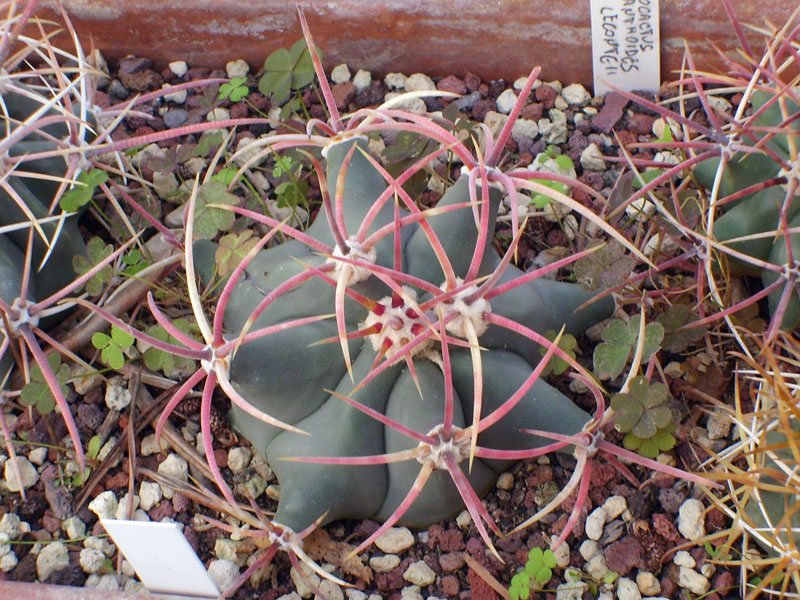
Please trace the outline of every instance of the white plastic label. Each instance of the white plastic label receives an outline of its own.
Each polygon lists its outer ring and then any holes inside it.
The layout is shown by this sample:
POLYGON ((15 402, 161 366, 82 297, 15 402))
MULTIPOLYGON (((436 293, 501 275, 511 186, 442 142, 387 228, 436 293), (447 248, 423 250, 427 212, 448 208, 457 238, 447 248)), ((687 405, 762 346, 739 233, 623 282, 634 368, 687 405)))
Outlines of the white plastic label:
POLYGON ((657 91, 660 85, 659 0, 590 0, 591 17, 594 91, 595 95, 601 95, 611 91, 611 86, 627 91, 657 91))
POLYGON ((217 597, 220 593, 216 585, 180 530, 177 523, 161 523, 125 520, 103 519, 102 524, 127 560, 129 561, 146 588, 153 593, 176 594, 192 596, 217 597))

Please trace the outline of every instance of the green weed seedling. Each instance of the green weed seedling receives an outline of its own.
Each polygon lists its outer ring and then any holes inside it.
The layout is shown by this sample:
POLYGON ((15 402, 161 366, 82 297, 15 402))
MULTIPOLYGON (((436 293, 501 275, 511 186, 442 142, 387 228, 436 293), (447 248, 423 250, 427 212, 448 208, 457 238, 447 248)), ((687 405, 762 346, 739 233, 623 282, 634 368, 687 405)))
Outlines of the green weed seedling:
MULTIPOLYGON (((552 145, 547 148, 545 152, 541 153, 530 167, 545 172, 574 177, 575 173, 574 163, 569 156, 557 153, 557 147, 552 145)), ((570 186, 564 182, 545 179, 533 179, 534 182, 547 187, 555 191, 565 195, 569 195, 570 186)), ((549 195, 539 193, 533 195, 530 202, 534 206, 541 209, 550 204, 552 199, 549 195)))
POLYGON ((531 591, 541 589, 549 582, 552 577, 552 569, 556 567, 556 560, 554 554, 550 549, 544 550, 538 547, 532 549, 529 553, 529 558, 525 565, 524 570, 517 574, 512 578, 509 590, 509 597, 513 600, 527 600, 530 596, 531 591))
POLYGON ((248 79, 241 77, 233 78, 227 83, 222 84, 219 88, 218 93, 218 99, 221 100, 230 99, 231 102, 238 102, 244 98, 249 94, 249 89, 245 84, 248 79))
POLYGON ((123 367, 125 360, 123 349, 131 347, 134 341, 134 337, 125 331, 112 324, 110 336, 101 332, 94 333, 92 337, 92 343, 95 348, 101 351, 101 360, 111 368, 117 370, 123 367))
MULTIPOLYGON (((20 399, 21 404, 25 406, 34 406, 41 415, 49 414, 54 409, 55 399, 46 381, 41 368, 37 365, 32 365, 30 375, 30 380, 22 389, 20 399)), ((70 369, 66 364, 62 364, 60 355, 54 351, 47 359, 51 370, 55 375, 62 392, 65 396, 68 391, 66 383, 70 376, 70 369)))
POLYGON ((615 430, 626 434, 623 444, 626 449, 638 451, 641 456, 654 459, 660 451, 668 450, 675 446, 676 440, 671 434, 675 429, 669 404, 670 398, 669 391, 666 385, 660 382, 650 383, 643 375, 632 378, 629 384, 629 392, 616 394, 612 397, 611 406, 616 413, 615 430))
MULTIPOLYGON (((632 353, 636 348, 641 322, 641 315, 636 315, 627 323, 620 319, 615 319, 609 322, 602 334, 603 342, 595 348, 593 356, 594 373, 600 380, 613 380, 622 373, 632 353)), ((645 362, 659 349, 664 336, 664 326, 657 322, 646 324, 644 332, 643 349, 641 363, 645 362)))
MULTIPOLYGON (((80 275, 87 272, 108 257, 113 253, 113 248, 111 244, 105 244, 101 238, 95 236, 90 239, 87 244, 87 251, 88 257, 78 254, 74 255, 72 261, 74 271, 80 275)), ((112 266, 105 266, 90 279, 86 284, 85 288, 87 293, 91 296, 96 296, 100 294, 107 283, 112 279, 114 272, 112 266)))
POLYGON ((93 169, 79 175, 76 180, 75 185, 72 189, 65 192, 60 201, 61 208, 67 212, 75 212, 90 202, 96 190, 97 186, 108 181, 108 175, 105 171, 98 169, 93 169))
MULTIPOLYGON (((542 372, 542 376, 546 376, 550 374, 561 375, 567 371, 569 364, 562 358, 556 355, 553 355, 545 368, 542 372)), ((577 341, 573 335, 569 334, 563 334, 557 344, 557 346, 573 359, 576 357, 577 341)), ((549 330, 545 333, 545 337, 552 342, 556 340, 557 334, 554 330, 549 330)), ((540 348, 540 353, 544 356, 546 352, 545 348, 540 348)))

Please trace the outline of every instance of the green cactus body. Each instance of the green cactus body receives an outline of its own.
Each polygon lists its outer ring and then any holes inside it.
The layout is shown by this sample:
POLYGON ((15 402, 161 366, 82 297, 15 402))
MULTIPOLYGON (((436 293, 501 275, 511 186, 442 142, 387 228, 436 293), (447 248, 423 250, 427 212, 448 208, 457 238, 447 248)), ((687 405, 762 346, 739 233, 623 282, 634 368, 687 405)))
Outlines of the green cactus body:
MULTIPOLYGON (((368 337, 349 340, 353 379, 347 372, 339 343, 314 344, 337 335, 333 320, 323 320, 241 345, 231 365, 231 381, 244 398, 257 408, 310 434, 304 435, 268 426, 234 406, 230 415, 234 425, 267 459, 281 483, 281 496, 275 521, 298 532, 324 515, 325 522, 341 518, 388 518, 405 498, 421 469, 417 460, 364 466, 336 465, 291 461, 293 457, 370 456, 415 448, 417 442, 347 404, 335 394, 348 396, 374 366, 377 353, 368 337)), ((351 398, 424 435, 442 424, 445 393, 441 359, 435 346, 413 358, 418 386, 402 359, 353 394, 351 398)), ((591 297, 578 286, 541 279, 524 284, 491 299, 491 311, 541 332, 565 326, 577 333, 610 313, 612 301, 597 302, 577 314, 575 309, 591 297)), ((545 443, 519 430, 528 427, 572 435, 581 430, 591 417, 544 381, 537 381, 508 415, 479 435, 478 444, 499 449, 526 449, 545 443)), ((235 288, 225 312, 225 328, 236 335, 265 294, 310 265, 321 265, 327 260, 299 242, 289 241, 258 253, 235 288)), ((482 415, 500 406, 526 381, 541 354, 536 343, 491 324, 479 338, 484 381, 482 415)), ((327 283, 313 278, 280 297, 258 317, 254 329, 310 315, 333 313, 334 288, 327 283)), ((388 185, 358 149, 347 170, 343 203, 347 231, 355 231, 372 204, 388 185)), ((476 242, 477 230, 472 210, 464 208, 428 218, 459 277, 466 275, 476 242)), ((451 516, 464 505, 448 473, 435 469, 419 497, 401 519, 403 523, 423 526, 451 516)), ((402 226, 402 271, 439 287, 444 273, 422 228, 414 224, 402 226)), ((453 427, 471 425, 474 396, 473 358, 467 348, 450 347, 454 401, 453 427)), ((465 463, 460 466, 475 490, 483 494, 508 461, 476 459, 470 471, 465 463)), ((355 141, 332 144, 327 151, 329 188, 335 189, 343 159, 355 141)), ((392 292, 373 275, 351 289, 379 302, 392 292)), ((439 206, 469 201, 468 176, 462 176, 441 199, 439 206)), ((345 312, 348 332, 357 330, 367 316, 366 308, 347 298, 345 312)), ((325 212, 321 211, 307 233, 328 244, 334 243, 325 212)), ((387 236, 375 245, 378 265, 393 267, 393 236, 387 236)), ((501 261, 488 242, 479 273, 488 275, 501 261)), ((374 223, 373 230, 393 221, 394 206, 388 202, 374 223)), ((206 241, 195 243, 197 261, 212 254, 206 241)), ((522 274, 511 265, 502 275, 501 284, 522 274)), ((492 191, 492 228, 501 194, 492 191)), ((420 303, 427 293, 418 290, 420 303)))
MULTIPOLYGON (((778 231, 787 192, 783 187, 774 185, 745 196, 727 204, 725 213, 715 221, 713 232, 715 238, 722 242, 764 232, 778 231)), ((738 152, 732 156, 725 166, 719 185, 719 196, 720 200, 751 186, 780 176, 781 164, 764 152, 738 152)), ((784 236, 774 236, 729 243, 732 248, 749 256, 778 265, 786 264, 787 257, 784 236)), ((776 135, 766 143, 766 147, 782 159, 790 162, 788 135, 800 133, 800 123, 795 119, 786 128, 787 134, 776 135)), ((756 128, 764 127, 777 128, 786 121, 777 101, 753 121, 754 133, 760 139, 765 135, 756 128)), ((695 169, 695 175, 699 183, 709 189, 713 186, 720 163, 719 157, 701 162, 695 169)), ((746 261, 733 258, 729 264, 740 272, 750 275, 761 275, 765 285, 772 283, 779 277, 774 271, 760 269, 746 261)), ((793 294, 784 316, 783 325, 784 329, 793 329, 800 321, 800 300, 793 294)), ((752 108, 755 113, 774 96, 766 91, 755 91, 752 96, 752 108)), ((787 221, 793 219, 800 210, 796 192, 786 212, 787 221)), ((775 311, 784 288, 780 287, 769 296, 770 312, 775 311)), ((784 99, 784 105, 788 115, 796 115, 800 109, 792 100, 784 99)), ((791 236, 793 248, 798 235, 791 236)), ((745 140, 750 146, 758 140, 745 140)))

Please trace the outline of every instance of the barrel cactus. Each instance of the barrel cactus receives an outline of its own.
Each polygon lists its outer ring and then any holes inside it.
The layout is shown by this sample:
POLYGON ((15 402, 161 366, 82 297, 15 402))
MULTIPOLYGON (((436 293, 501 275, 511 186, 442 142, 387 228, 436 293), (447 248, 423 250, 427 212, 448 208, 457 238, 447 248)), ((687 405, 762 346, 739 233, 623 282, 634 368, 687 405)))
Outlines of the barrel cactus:
POLYGON ((767 293, 770 312, 787 331, 800 324, 800 301, 793 264, 800 249, 800 235, 786 231, 800 227, 797 172, 797 142, 800 125, 797 120, 798 104, 787 94, 781 95, 760 89, 751 95, 752 115, 740 136, 746 148, 722 160, 718 158, 709 159, 697 165, 694 172, 697 179, 705 188, 717 190, 717 203, 725 207, 725 212, 713 224, 713 237, 738 252, 730 261, 733 268, 745 273, 760 275, 767 293))

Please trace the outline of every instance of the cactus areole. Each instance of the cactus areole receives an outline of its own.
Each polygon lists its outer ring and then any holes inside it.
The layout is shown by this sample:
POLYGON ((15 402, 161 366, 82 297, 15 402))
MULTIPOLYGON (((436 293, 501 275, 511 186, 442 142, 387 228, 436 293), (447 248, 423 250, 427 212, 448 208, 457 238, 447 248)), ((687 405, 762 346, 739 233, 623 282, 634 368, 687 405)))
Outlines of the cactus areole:
MULTIPOLYGON (((237 336, 263 298, 289 279, 313 268, 319 273, 280 295, 254 320, 253 329, 315 315, 334 315, 338 281, 344 280, 349 292, 342 306, 348 341, 344 342, 334 316, 240 345, 231 363, 231 379, 237 391, 255 407, 303 431, 306 435, 267 425, 234 406, 230 416, 235 427, 266 458, 280 481, 281 494, 275 521, 298 532, 320 519, 326 522, 342 518, 388 519, 400 507, 424 469, 428 476, 421 491, 398 522, 423 527, 451 516, 463 508, 462 493, 447 466, 460 469, 459 480, 480 495, 486 492, 498 473, 513 462, 475 457, 470 468, 470 438, 465 429, 473 424, 475 398, 481 398, 480 416, 488 415, 521 389, 541 358, 540 345, 495 323, 503 318, 540 333, 563 328, 577 333, 611 313, 611 301, 599 302, 575 312, 591 296, 576 285, 534 278, 488 299, 477 295, 478 286, 498 271, 494 290, 524 274, 512 265, 505 266, 490 243, 501 192, 492 186, 483 221, 470 203, 469 177, 463 174, 441 199, 437 209, 464 203, 465 207, 433 214, 424 219, 401 221, 409 213, 386 201, 373 221, 370 233, 395 223, 394 230, 367 249, 348 242, 349 252, 326 256, 294 238, 258 253, 236 285, 223 319, 230 336, 237 336), (413 459, 357 465, 302 461, 303 457, 365 457, 405 453, 413 459), (483 244, 477 275, 466 281, 477 244, 483 244), (443 248, 456 279, 448 285, 440 256, 443 248), (419 440, 375 417, 379 414, 417 433, 419 440), (344 400, 346 396, 367 408, 359 409, 344 400), (481 242, 480 227, 489 232, 488 241, 481 242), (439 255, 434 248, 433 236, 440 241, 439 255)), ((519 431, 528 427, 570 435, 580 431, 591 417, 545 381, 536 379, 513 409, 478 435, 478 446, 506 450, 530 449, 546 442, 519 431)), ((342 210, 336 218, 348 232, 356 231, 388 184, 368 157, 365 141, 352 139, 331 143, 326 152, 328 189, 339 191, 342 210)), ((327 246, 336 244, 328 214, 322 210, 305 233, 327 246)), ((195 255, 202 270, 208 268, 213 250, 208 242, 195 242, 195 255)))

